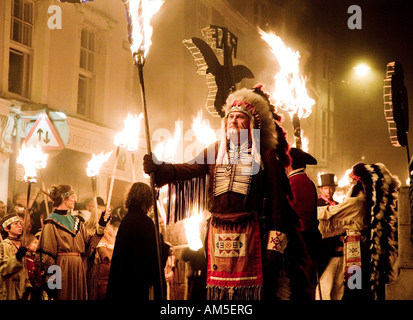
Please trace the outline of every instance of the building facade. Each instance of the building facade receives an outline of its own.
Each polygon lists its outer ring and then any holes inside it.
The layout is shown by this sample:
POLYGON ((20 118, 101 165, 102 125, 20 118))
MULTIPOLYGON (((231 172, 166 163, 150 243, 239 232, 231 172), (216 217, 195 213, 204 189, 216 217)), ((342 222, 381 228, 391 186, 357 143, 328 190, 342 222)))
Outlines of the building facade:
MULTIPOLYGON (((38 115, 45 112, 50 116, 57 111, 65 115, 63 121, 66 131, 58 130, 65 147, 52 151, 46 151, 49 155, 47 168, 43 170, 35 187, 48 189, 53 184, 71 184, 78 193, 78 200, 82 201, 92 196, 90 179, 86 174, 87 163, 93 154, 114 151, 114 136, 122 129, 126 115, 142 113, 142 100, 139 73, 133 62, 128 36, 124 2, 120 0, 97 0, 87 3, 71 3, 54 0, 5 0, 0 2, 0 112, 1 120, 0 199, 11 206, 12 195, 25 191, 27 187, 22 178, 21 167, 15 163, 18 152, 38 115)), ((161 128, 173 134, 176 121, 182 121, 183 133, 191 128, 193 120, 200 111, 215 130, 221 127, 221 119, 210 114, 205 108, 209 92, 206 75, 198 74, 196 61, 182 41, 195 37, 203 38, 202 30, 212 25, 225 27, 237 37, 237 54, 232 63, 246 65, 254 73, 254 78, 241 81, 236 87, 251 87, 260 81, 268 90, 274 83, 274 76, 279 68, 268 47, 257 32, 257 27, 280 35, 287 44, 300 51, 310 94, 316 101, 312 114, 301 122, 303 131, 310 141, 309 150, 319 161, 320 172, 331 169, 331 156, 334 152, 333 135, 334 92, 331 87, 331 64, 334 55, 330 41, 326 42, 323 32, 305 36, 300 25, 307 12, 297 15, 297 8, 303 8, 301 1, 265 1, 167 0, 152 20, 153 28, 152 42, 143 70, 150 134, 161 128)), ((124 194, 132 178, 132 156, 122 149, 118 163, 113 197, 114 205, 121 205, 124 194)), ((97 194, 106 200, 111 178, 115 152, 111 156, 99 172, 97 194)), ((137 180, 148 181, 142 172, 141 160, 146 151, 145 134, 142 120, 139 148, 134 157, 137 180)), ((284 124, 292 141, 293 135, 289 117, 285 116, 284 124)), ((194 137, 182 137, 182 152, 194 137)), ((52 119, 53 125, 58 128, 60 124, 52 119)), ((150 142, 156 146, 158 139, 150 142)))

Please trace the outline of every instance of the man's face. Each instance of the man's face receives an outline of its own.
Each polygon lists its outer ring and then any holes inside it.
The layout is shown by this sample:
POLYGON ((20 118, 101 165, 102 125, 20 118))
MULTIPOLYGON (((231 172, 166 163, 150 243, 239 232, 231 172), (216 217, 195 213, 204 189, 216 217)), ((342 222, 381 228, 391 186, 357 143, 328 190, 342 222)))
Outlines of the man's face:
POLYGON ((250 125, 250 119, 245 113, 237 111, 234 111, 229 114, 227 118, 226 129, 228 134, 231 135, 235 135, 235 134, 239 135, 242 129, 249 129, 250 125))
POLYGON ((76 196, 74 192, 72 191, 71 191, 69 196, 63 199, 63 204, 69 209, 74 209, 74 208, 76 201, 76 196))
POLYGON ((335 192, 335 187, 333 186, 323 186, 319 188, 322 196, 330 200, 332 199, 335 192))
POLYGON ((15 237, 19 236, 22 234, 23 230, 21 221, 18 221, 11 223, 8 227, 7 233, 8 232, 10 236, 15 237))

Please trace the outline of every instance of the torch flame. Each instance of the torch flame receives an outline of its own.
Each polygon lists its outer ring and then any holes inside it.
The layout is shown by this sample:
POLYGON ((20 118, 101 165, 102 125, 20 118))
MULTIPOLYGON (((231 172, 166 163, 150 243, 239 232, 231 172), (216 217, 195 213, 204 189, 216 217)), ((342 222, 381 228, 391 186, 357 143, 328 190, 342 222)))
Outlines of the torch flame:
POLYGON ((95 156, 95 154, 92 155, 92 159, 88 162, 88 166, 86 170, 87 172, 87 176, 92 177, 97 176, 102 165, 104 163, 108 160, 112 152, 112 151, 106 154, 105 155, 102 151, 99 155, 95 156))
POLYGON ((176 157, 176 152, 178 148, 182 134, 183 134, 183 130, 179 121, 175 121, 175 131, 172 139, 168 139, 160 142, 156 145, 153 152, 158 160, 161 160, 167 162, 176 162, 175 155, 176 157))
POLYGON ((48 155, 43 153, 41 147, 37 145, 31 145, 27 147, 23 144, 16 162, 23 165, 25 171, 24 178, 26 182, 36 182, 37 175, 36 173, 36 169, 46 168, 47 159, 48 155))
POLYGON ((205 147, 207 147, 213 143, 217 141, 217 137, 214 131, 210 126, 209 121, 207 120, 202 119, 202 111, 197 114, 197 116, 193 121, 192 125, 192 129, 195 133, 196 138, 198 142, 199 142, 205 147))
POLYGON ((313 99, 308 96, 305 84, 306 80, 300 75, 299 65, 300 53, 297 51, 294 52, 291 48, 285 46, 281 38, 272 33, 267 33, 262 30, 258 30, 264 40, 270 45, 271 51, 279 62, 280 68, 279 73, 275 75, 275 91, 271 94, 276 108, 280 108, 288 113, 292 119, 292 114, 297 114, 300 119, 308 117, 311 113, 311 109, 315 102, 313 99))
POLYGON ((351 181, 351 177, 350 179, 349 175, 351 171, 351 169, 347 169, 344 176, 343 177, 343 178, 338 181, 338 187, 344 187, 348 186, 351 181))
POLYGON ((129 27, 130 31, 129 36, 131 44, 131 50, 133 55, 140 53, 145 57, 146 57, 152 43, 151 40, 153 29, 150 23, 151 18, 159 11, 164 2, 161 0, 123 0, 125 4, 129 27))
POLYGON ((128 114, 127 118, 124 121, 124 127, 123 131, 116 134, 115 139, 115 145, 118 146, 123 146, 121 147, 127 146, 128 151, 134 152, 138 149, 139 137, 140 127, 140 123, 143 117, 143 113, 140 113, 139 116, 128 114))
POLYGON ((184 220, 184 224, 185 232, 188 244, 190 249, 196 251, 202 247, 203 245, 201 240, 200 229, 199 225, 202 220, 202 214, 196 214, 184 220))

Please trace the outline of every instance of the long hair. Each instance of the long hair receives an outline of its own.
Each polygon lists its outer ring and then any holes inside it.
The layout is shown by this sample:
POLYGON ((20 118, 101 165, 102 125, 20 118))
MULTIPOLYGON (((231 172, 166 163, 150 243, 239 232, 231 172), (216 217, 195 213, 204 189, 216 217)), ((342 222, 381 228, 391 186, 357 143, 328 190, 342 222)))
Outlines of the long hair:
POLYGON ((50 194, 50 199, 51 197, 53 203, 53 207, 58 207, 62 202, 64 198, 68 198, 67 197, 63 196, 72 190, 72 189, 70 185, 53 185, 50 194))
POLYGON ((396 225, 398 217, 397 215, 396 204, 398 197, 398 191, 401 184, 398 178, 392 175, 384 165, 379 163, 369 165, 362 163, 358 163, 353 166, 350 176, 362 184, 366 197, 367 210, 370 235, 370 254, 371 258, 370 275, 370 288, 376 299, 380 294, 379 289, 382 285, 390 282, 394 276, 394 272, 393 265, 398 256, 397 233, 396 225))
POLYGON ((140 209, 146 214, 152 206, 152 191, 149 185, 141 182, 135 182, 131 187, 126 197, 125 203, 125 207, 129 210, 140 209))

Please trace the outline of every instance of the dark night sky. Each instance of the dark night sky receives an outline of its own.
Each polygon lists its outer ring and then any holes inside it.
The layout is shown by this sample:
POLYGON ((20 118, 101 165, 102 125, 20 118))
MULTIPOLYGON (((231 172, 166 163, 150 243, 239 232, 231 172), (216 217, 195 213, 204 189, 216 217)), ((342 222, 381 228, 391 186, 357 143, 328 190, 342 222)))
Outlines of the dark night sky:
MULTIPOLYGON (((314 0, 311 6, 312 15, 307 21, 317 21, 323 29, 335 36, 337 46, 334 77, 336 93, 336 110, 335 133, 342 151, 336 155, 344 159, 340 164, 348 167, 365 157, 364 161, 369 163, 380 162, 385 163, 391 172, 399 176, 403 183, 407 177, 407 156, 406 148, 397 148, 391 145, 388 133, 387 124, 384 117, 383 92, 383 80, 385 76, 387 63, 397 60, 402 64, 404 73, 405 83, 410 99, 410 110, 413 103, 413 11, 407 1, 373 0, 314 0), (364 61, 371 67, 373 72, 368 79, 362 81, 350 79, 349 70, 360 61, 364 61), (362 29, 348 29, 347 22, 352 14, 347 12, 350 5, 358 5, 362 11, 362 29)), ((412 125, 410 120, 409 142, 413 141, 412 125)), ((413 116, 411 110, 408 119, 413 116)))

